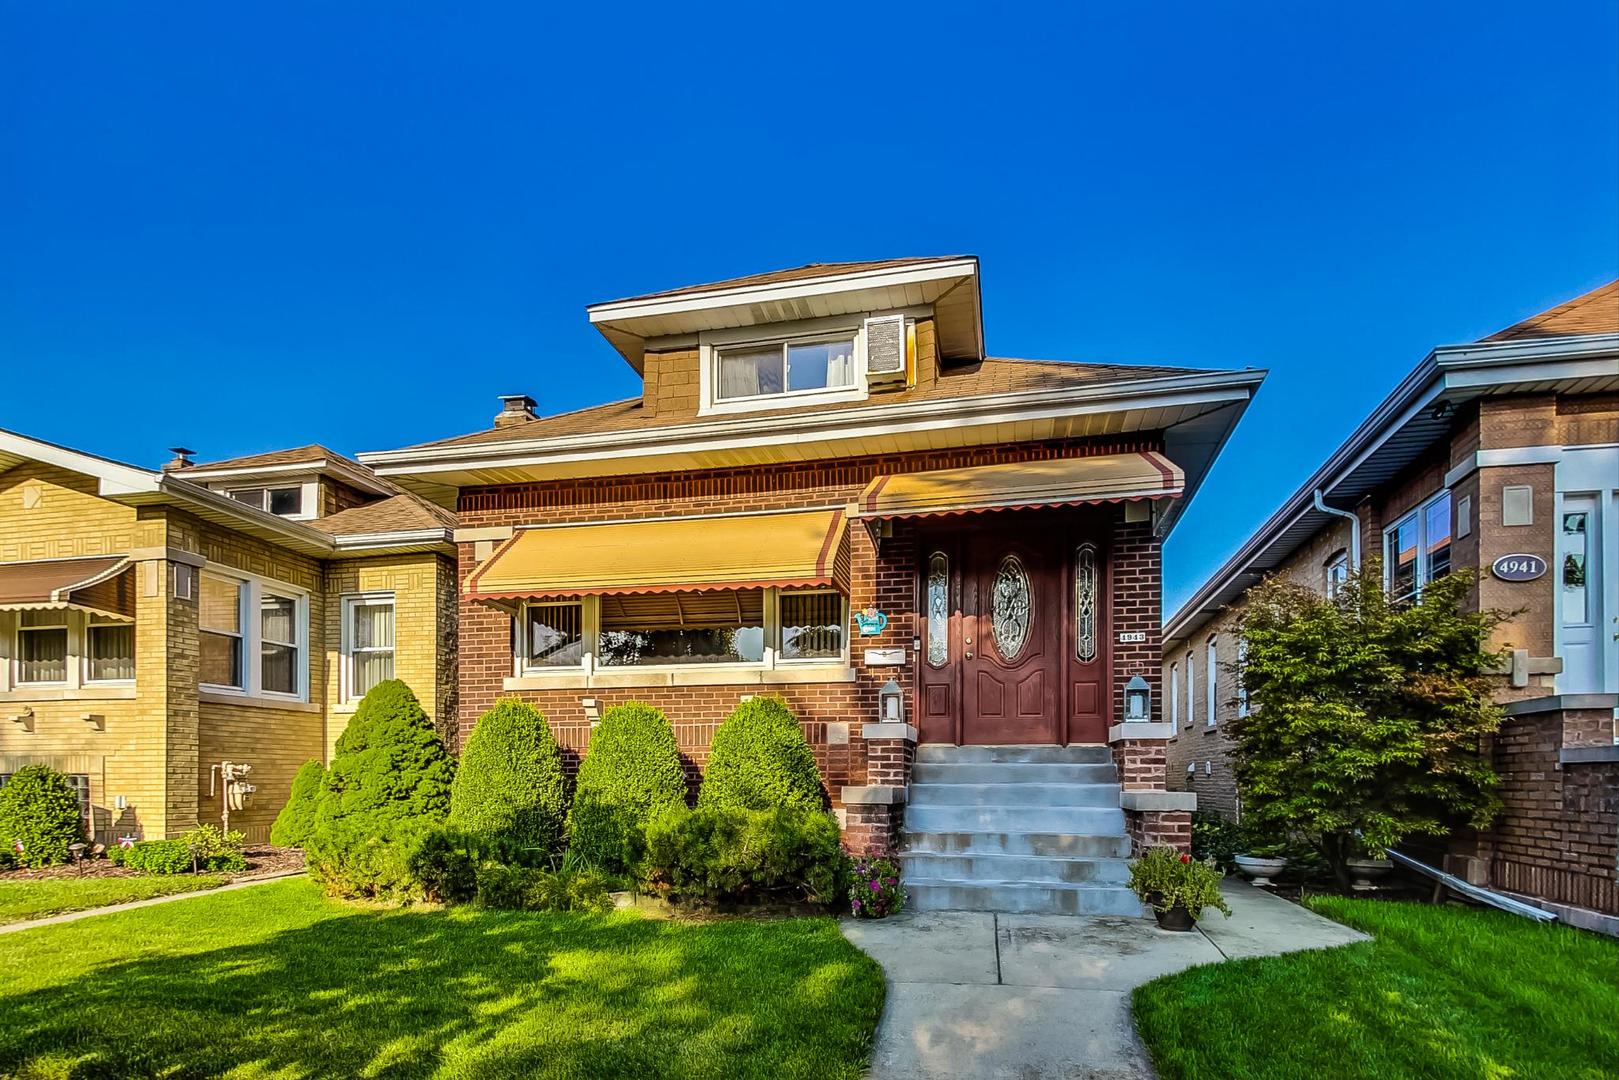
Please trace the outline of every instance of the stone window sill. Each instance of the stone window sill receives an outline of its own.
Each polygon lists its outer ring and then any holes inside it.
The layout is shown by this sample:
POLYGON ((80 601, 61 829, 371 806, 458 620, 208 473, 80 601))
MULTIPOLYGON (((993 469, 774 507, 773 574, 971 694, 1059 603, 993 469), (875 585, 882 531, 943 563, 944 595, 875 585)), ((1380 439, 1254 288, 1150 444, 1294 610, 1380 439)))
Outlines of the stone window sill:
POLYGON ((766 687, 788 685, 850 683, 855 681, 856 673, 850 666, 826 666, 778 667, 773 669, 724 667, 669 670, 574 672, 535 674, 506 678, 503 682, 503 690, 554 690, 715 686, 753 686, 766 687))

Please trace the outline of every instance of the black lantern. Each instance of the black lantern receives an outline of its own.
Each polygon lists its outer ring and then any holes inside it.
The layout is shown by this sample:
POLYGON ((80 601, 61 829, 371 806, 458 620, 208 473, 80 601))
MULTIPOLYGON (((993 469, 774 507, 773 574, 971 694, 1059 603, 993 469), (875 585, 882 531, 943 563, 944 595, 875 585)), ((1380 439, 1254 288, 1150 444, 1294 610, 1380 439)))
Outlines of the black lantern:
POLYGON ((1144 722, 1150 719, 1150 687, 1146 680, 1139 675, 1131 677, 1126 684, 1124 694, 1124 721, 1129 722, 1144 722))

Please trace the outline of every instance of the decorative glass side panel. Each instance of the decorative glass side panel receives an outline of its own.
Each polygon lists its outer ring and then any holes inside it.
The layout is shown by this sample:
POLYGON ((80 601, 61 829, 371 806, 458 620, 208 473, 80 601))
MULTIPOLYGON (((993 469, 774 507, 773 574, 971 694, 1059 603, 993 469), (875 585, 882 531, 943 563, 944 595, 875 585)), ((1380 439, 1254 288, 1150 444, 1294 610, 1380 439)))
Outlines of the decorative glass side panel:
POLYGON ((1093 661, 1097 656, 1096 607, 1097 569, 1095 548, 1086 543, 1077 549, 1075 558, 1074 589, 1075 646, 1077 659, 1083 662, 1093 661))
POLYGON ((944 665, 948 660, 948 558, 942 553, 934 553, 929 560, 927 580, 927 659, 929 664, 936 667, 944 665))
POLYGON ((1014 660, 1021 654, 1028 640, 1031 621, 1031 588, 1027 573, 1015 555, 1007 555, 1002 561, 993 581, 991 601, 991 629, 996 646, 1002 657, 1009 661, 1014 660))

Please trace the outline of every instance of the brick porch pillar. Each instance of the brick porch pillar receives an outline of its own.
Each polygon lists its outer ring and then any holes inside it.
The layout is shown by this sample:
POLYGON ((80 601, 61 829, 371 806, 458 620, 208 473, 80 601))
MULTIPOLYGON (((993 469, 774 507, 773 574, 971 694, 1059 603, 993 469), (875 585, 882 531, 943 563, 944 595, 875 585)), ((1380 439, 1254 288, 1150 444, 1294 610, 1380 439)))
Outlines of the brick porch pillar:
POLYGON ((854 854, 889 856, 896 852, 918 733, 914 726, 903 723, 864 723, 861 732, 866 752, 868 784, 861 786, 845 786, 840 790, 846 815, 844 845, 854 854))
POLYGON ((1166 743, 1175 731, 1172 723, 1129 722, 1114 725, 1109 732, 1109 741, 1121 784, 1120 805, 1124 812, 1133 855, 1139 856, 1147 847, 1168 846, 1189 853, 1191 842, 1191 813, 1196 807, 1196 793, 1169 791, 1167 785, 1166 743))

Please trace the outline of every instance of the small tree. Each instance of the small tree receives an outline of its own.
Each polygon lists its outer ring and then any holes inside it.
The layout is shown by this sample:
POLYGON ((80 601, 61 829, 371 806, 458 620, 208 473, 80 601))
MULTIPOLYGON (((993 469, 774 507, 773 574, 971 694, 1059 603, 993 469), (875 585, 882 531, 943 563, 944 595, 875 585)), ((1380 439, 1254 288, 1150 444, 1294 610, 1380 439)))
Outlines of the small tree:
POLYGON ((819 811, 826 807, 821 780, 812 752, 792 712, 781 698, 761 697, 742 702, 714 734, 699 796, 698 807, 756 810, 772 810, 784 805, 819 811))
POLYGON ((20 768, 0 791, 0 843, 13 860, 25 867, 44 867, 66 862, 69 856, 69 845, 83 840, 83 820, 76 793, 65 775, 44 765, 30 765, 20 768))
POLYGON ((533 705, 516 698, 503 698, 480 717, 465 744, 452 790, 450 825, 501 846, 547 856, 560 845, 567 807, 565 782, 559 751, 544 717, 533 705))
POLYGON ((641 859, 646 825, 655 817, 668 810, 685 806, 687 786, 673 729, 661 710, 638 701, 608 708, 590 740, 589 749, 579 769, 569 823, 570 849, 604 869, 623 872, 632 868, 641 859))
POLYGON ((1493 792, 1496 777, 1480 750, 1480 740, 1498 729, 1505 715, 1494 702, 1488 670, 1501 659, 1487 644, 1507 613, 1463 611, 1472 576, 1460 571, 1427 583, 1418 601, 1392 605, 1382 591, 1380 563, 1372 558, 1329 599, 1289 581, 1273 577, 1251 591, 1241 627, 1247 654, 1239 677, 1250 704, 1249 714, 1227 725, 1246 814, 1256 823, 1311 835, 1342 885, 1348 885, 1347 861, 1361 849, 1378 855, 1410 835, 1442 835, 1459 823, 1486 828, 1500 806, 1493 792))
POLYGON ((278 815, 270 830, 270 842, 277 846, 300 847, 307 841, 315 826, 316 806, 325 781, 326 769, 320 761, 311 760, 300 767, 292 782, 289 799, 278 815))
POLYGON ((339 826, 380 834, 388 823, 409 820, 442 821, 448 812, 455 765, 414 694, 402 680, 384 680, 367 692, 336 745, 336 753, 326 774, 315 815, 317 830, 339 826))

